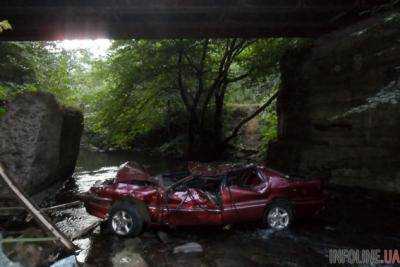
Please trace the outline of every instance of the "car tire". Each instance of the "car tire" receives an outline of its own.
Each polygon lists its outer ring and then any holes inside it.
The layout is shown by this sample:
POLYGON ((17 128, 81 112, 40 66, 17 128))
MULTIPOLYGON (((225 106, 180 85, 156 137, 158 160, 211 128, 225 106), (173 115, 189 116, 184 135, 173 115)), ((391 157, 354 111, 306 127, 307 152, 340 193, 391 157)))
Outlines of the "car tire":
POLYGON ((108 226, 109 231, 119 236, 126 237, 132 237, 137 236, 143 231, 144 220, 140 213, 133 203, 125 202, 118 202, 113 205, 109 213, 108 226))
POLYGON ((291 206, 289 202, 287 201, 282 200, 278 200, 269 205, 266 210, 265 213, 263 221, 265 226, 275 230, 284 230, 289 228, 293 221, 293 211, 291 206))

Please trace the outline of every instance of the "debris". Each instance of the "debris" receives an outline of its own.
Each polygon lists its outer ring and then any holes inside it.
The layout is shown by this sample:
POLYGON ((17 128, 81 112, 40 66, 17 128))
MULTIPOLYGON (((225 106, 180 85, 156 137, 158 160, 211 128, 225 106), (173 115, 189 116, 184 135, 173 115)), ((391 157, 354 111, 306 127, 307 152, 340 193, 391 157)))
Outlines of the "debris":
POLYGON ((88 234, 93 231, 96 227, 100 225, 101 221, 97 221, 87 227, 83 229, 74 235, 71 239, 74 240, 78 239, 88 234))
MULTIPOLYGON (((55 210, 71 208, 76 206, 81 205, 81 201, 75 201, 73 202, 67 203, 45 208, 40 209, 41 212, 47 212, 55 210)), ((26 211, 26 208, 22 207, 0 207, 0 212, 13 212, 13 211, 17 212, 22 211, 26 211)))
MULTIPOLYGON (((9 267, 22 267, 22 265, 18 263, 15 263, 9 260, 7 256, 5 254, 2 247, 2 245, 0 242, 0 266, 9 267)), ((2 235, 0 232, 0 240, 2 240, 2 235)))
MULTIPOLYGON (((17 262, 24 266, 48 266, 56 261, 59 257, 60 250, 58 246, 54 246, 54 241, 58 240, 54 237, 42 237, 43 231, 36 228, 27 228, 26 230, 17 232, 14 235, 7 231, 3 233, 7 236, 2 239, 0 234, 0 246, 2 246, 4 253, 11 262, 17 262)), ((5 266, 0 264, 1 267, 5 266)))
POLYGON ((195 242, 190 242, 192 243, 187 243, 185 244, 174 248, 174 254, 181 253, 199 253, 203 252, 203 249, 201 245, 195 242))
POLYGON ((82 204, 82 202, 80 201, 73 201, 75 202, 71 202, 63 204, 58 205, 51 207, 41 209, 41 211, 46 212, 52 211, 55 210, 65 209, 78 206, 82 204))
MULTIPOLYGON (((55 210, 66 209, 71 207, 75 207, 76 206, 81 205, 81 201, 74 201, 74 202, 62 204, 55 206, 47 208, 40 209, 41 212, 49 212, 55 210)), ((25 220, 27 222, 31 221, 32 217, 33 218, 32 214, 29 214, 25 220)))
POLYGON ((59 242, 63 245, 68 252, 72 252, 75 251, 75 246, 70 240, 66 238, 64 234, 55 227, 40 211, 18 187, 10 177, 6 174, 5 169, 2 163, 0 163, 0 175, 5 183, 15 195, 18 199, 30 212, 39 223, 46 229, 56 237, 59 242))
POLYGON ((7 238, 0 240, 0 243, 25 243, 30 242, 28 243, 43 242, 55 241, 58 240, 54 237, 45 237, 41 238, 37 237, 39 238, 7 238))

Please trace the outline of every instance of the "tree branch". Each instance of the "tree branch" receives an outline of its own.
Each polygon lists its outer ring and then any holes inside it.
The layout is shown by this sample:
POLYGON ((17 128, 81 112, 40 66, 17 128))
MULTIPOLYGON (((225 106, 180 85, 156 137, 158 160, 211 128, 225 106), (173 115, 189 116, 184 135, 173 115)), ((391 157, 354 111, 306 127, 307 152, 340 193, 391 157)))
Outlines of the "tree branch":
POLYGON ((193 69, 196 74, 200 71, 199 70, 198 68, 190 57, 185 53, 183 53, 185 58, 186 58, 189 63, 189 64, 193 69))
POLYGON ((227 79, 226 83, 227 82, 228 83, 232 83, 237 82, 241 80, 246 79, 248 76, 249 78, 250 72, 248 72, 244 74, 237 77, 231 78, 232 79, 227 79))
POLYGON ((216 90, 219 88, 226 78, 228 72, 233 59, 235 58, 231 56, 234 54, 234 49, 236 45, 237 39, 233 39, 232 41, 227 40, 225 47, 225 51, 223 56, 220 62, 218 70, 218 74, 216 78, 214 80, 211 86, 208 88, 204 103, 203 104, 201 117, 203 123, 205 115, 206 114, 207 106, 216 90))
POLYGON ((255 117, 265 110, 267 107, 271 105, 273 101, 277 98, 279 91, 277 91, 277 92, 273 94, 274 95, 270 97, 267 102, 260 107, 254 112, 249 116, 243 120, 235 127, 230 136, 227 137, 222 143, 223 145, 227 145, 232 139, 238 136, 239 132, 244 125, 250 121, 255 117))

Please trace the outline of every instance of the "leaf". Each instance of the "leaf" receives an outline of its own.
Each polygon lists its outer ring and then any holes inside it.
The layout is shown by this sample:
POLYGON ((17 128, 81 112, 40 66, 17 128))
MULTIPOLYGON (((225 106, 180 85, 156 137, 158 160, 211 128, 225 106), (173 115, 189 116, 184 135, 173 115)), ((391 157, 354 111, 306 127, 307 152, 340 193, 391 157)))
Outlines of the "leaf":
POLYGON ((2 20, 4 21, 0 21, 0 33, 1 33, 6 30, 12 30, 12 26, 11 25, 8 21, 9 20, 2 20))

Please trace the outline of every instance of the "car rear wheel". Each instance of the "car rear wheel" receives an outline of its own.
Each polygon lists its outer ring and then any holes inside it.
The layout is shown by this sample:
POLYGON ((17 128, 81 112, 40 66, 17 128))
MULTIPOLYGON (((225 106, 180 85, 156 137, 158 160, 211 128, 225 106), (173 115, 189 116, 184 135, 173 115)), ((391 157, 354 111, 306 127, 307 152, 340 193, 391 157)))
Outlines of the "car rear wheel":
POLYGON ((270 205, 266 211, 264 218, 264 223, 269 227, 276 230, 282 230, 287 229, 290 225, 293 219, 293 213, 289 203, 285 201, 278 201, 270 205))
POLYGON ((143 224, 144 220, 137 209, 134 204, 127 202, 119 202, 113 205, 111 209, 108 221, 108 225, 111 232, 117 235, 122 236, 136 236, 140 234, 143 228, 143 224))

